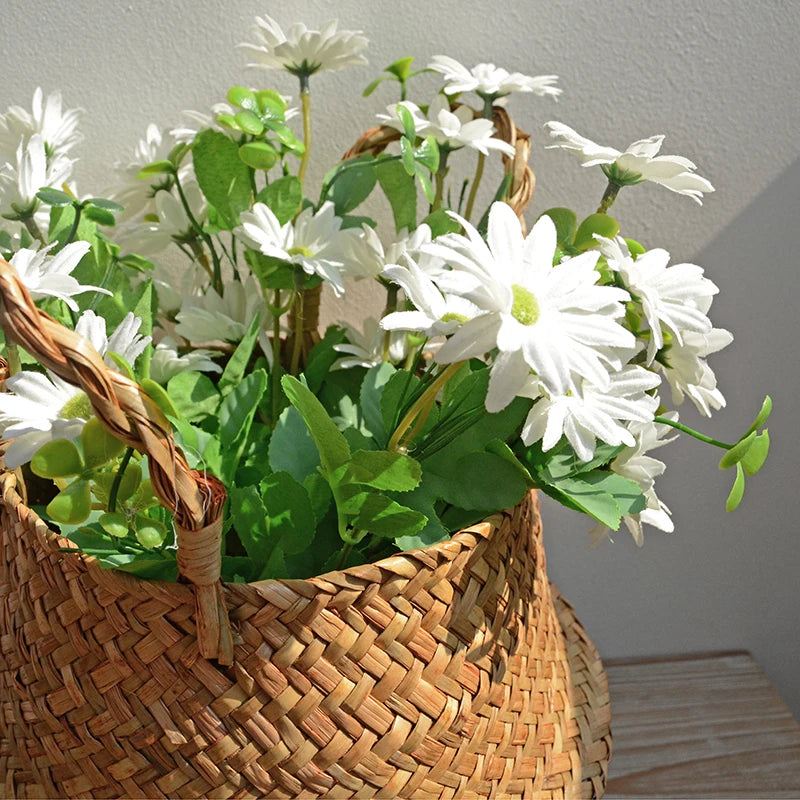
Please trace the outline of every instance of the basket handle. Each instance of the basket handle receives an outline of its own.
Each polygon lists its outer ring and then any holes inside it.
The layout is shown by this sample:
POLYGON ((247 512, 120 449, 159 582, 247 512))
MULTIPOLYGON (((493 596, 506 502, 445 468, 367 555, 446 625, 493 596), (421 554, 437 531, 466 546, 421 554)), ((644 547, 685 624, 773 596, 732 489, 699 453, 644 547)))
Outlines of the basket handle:
POLYGON ((128 446, 148 456, 150 473, 153 489, 161 504, 175 515, 178 570, 181 576, 193 586, 195 598, 198 648, 203 657, 216 659, 223 664, 232 664, 233 640, 220 579, 221 559, 222 513, 226 495, 225 488, 217 478, 191 469, 173 439, 171 426, 159 407, 142 387, 122 374, 108 368, 88 340, 62 325, 36 307, 13 267, 0 257, 0 323, 7 337, 21 346, 54 374, 85 392, 98 418, 108 431, 128 446))

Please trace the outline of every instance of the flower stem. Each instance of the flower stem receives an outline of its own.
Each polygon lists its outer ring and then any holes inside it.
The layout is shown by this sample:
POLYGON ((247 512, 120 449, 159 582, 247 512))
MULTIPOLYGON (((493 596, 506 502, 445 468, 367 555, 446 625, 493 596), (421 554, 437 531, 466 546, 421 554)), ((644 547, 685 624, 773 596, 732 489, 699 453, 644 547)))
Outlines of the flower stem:
POLYGON ((79 203, 73 203, 74 215, 74 219, 69 233, 67 238, 61 247, 65 247, 73 241, 77 233, 83 209, 83 205, 79 203))
POLYGON ((602 214, 606 214, 608 210, 614 202, 620 189, 620 185, 609 181, 596 213, 602 214))
POLYGON ((301 287, 299 288, 295 298, 294 307, 294 321, 293 342, 290 369, 290 374, 296 376, 299 372, 299 366, 302 350, 304 331, 303 325, 304 307, 304 293, 301 287))
POLYGON ((6 339, 6 358, 8 366, 8 371, 9 377, 21 371, 21 363, 18 346, 15 342, 6 339))
POLYGON ((412 441, 414 436, 418 433, 428 416, 438 393, 440 389, 458 370, 464 362, 460 361, 451 364, 441 371, 411 407, 392 435, 389 442, 387 450, 401 452, 406 446, 408 441, 412 441), (417 417, 421 418, 408 436, 407 434, 413 423, 417 422, 417 417))
POLYGON ((726 443, 712 438, 705 435, 681 423, 673 421, 664 417, 658 416, 654 418, 654 423, 664 424, 689 435, 705 443, 727 450, 732 449, 735 445, 726 443))
POLYGON ((274 302, 276 311, 273 315, 273 356, 272 373, 271 377, 272 381, 272 421, 273 427, 277 422, 280 411, 281 386, 280 383, 280 369, 281 365, 280 358, 281 345, 280 332, 280 314, 279 312, 281 300, 281 293, 280 289, 275 289, 274 302))
MULTIPOLYGON (((473 210, 480 184, 482 180, 486 158, 485 153, 479 153, 475 173, 469 195, 465 212, 465 219, 469 220, 473 210)), ((494 96, 484 96, 483 118, 492 119, 494 96)))
POLYGON ((308 77, 301 77, 301 102, 303 126, 303 135, 304 151, 301 160, 298 176, 302 189, 308 164, 311 147, 311 124, 310 101, 310 90, 308 81, 308 77))
POLYGON ((134 452, 133 448, 128 447, 125 452, 121 463, 114 477, 109 493, 108 509, 111 514, 116 511, 117 502, 117 498, 123 476, 134 452))
POLYGON ((32 212, 31 214, 27 214, 21 217, 21 220, 32 237, 37 240, 43 245, 46 245, 47 243, 42 233, 35 222, 32 212))
MULTIPOLYGON (((387 297, 386 304, 383 315, 384 317, 397 310, 397 306, 399 287, 395 284, 390 284, 387 288, 387 297)), ((389 358, 392 332, 388 330, 384 332, 383 362, 388 362, 389 358)))
POLYGON ((444 183, 447 172, 447 164, 448 150, 445 148, 440 148, 440 154, 439 167, 434 177, 436 186, 436 191, 433 204, 432 203, 431 212, 438 210, 441 206, 444 190, 444 183))

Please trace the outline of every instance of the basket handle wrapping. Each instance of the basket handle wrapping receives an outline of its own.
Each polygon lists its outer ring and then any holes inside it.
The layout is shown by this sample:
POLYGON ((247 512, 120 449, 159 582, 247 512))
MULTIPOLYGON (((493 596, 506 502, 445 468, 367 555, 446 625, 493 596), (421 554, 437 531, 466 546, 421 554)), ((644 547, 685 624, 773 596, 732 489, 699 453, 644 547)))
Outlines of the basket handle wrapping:
POLYGON ((159 407, 140 385, 108 367, 87 339, 60 324, 36 307, 13 267, 0 257, 0 323, 7 337, 21 346, 54 374, 85 392, 98 418, 108 431, 127 445, 148 456, 153 489, 161 504, 174 514, 179 574, 194 587, 198 646, 202 657, 217 659, 223 664, 232 664, 233 639, 220 583, 222 515, 226 494, 225 488, 216 477, 191 469, 173 439, 170 424, 159 407))

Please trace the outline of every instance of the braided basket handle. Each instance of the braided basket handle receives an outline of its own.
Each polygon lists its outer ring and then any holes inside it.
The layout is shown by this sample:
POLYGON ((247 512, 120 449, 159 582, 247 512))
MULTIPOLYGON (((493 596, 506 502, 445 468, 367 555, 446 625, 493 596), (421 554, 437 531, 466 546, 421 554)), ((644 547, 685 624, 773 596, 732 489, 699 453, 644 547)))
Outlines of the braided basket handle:
POLYGON ((13 267, 0 257, 0 323, 8 339, 20 345, 49 370, 87 395, 97 417, 109 432, 128 446, 148 456, 150 475, 154 491, 162 505, 174 514, 179 574, 194 586, 198 645, 202 657, 218 659, 223 664, 232 664, 233 650, 232 635, 220 583, 222 515, 226 495, 225 488, 217 478, 191 469, 173 439, 170 424, 159 407, 142 387, 122 374, 108 368, 88 340, 62 325, 36 307, 13 267))

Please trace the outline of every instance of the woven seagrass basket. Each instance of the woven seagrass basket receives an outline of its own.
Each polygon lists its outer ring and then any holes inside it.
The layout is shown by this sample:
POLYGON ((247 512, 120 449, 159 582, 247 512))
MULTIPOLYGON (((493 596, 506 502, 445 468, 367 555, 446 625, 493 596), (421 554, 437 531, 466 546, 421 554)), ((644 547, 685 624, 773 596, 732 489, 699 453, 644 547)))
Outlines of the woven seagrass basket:
POLYGON ((92 558, 62 550, 70 546, 29 509, 18 473, 0 469, 0 791, 5 797, 290 798, 552 798, 601 796, 610 755, 608 688, 601 661, 569 607, 547 580, 536 494, 437 545, 310 579, 223 585, 219 579, 221 516, 226 493, 216 479, 189 469, 160 410, 138 385, 106 367, 90 344, 37 309, 9 266, 0 259, 0 320, 7 334, 59 376, 81 388, 108 429, 128 445, 148 454, 153 490, 175 515, 180 583, 144 581, 99 566, 92 558))

